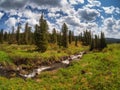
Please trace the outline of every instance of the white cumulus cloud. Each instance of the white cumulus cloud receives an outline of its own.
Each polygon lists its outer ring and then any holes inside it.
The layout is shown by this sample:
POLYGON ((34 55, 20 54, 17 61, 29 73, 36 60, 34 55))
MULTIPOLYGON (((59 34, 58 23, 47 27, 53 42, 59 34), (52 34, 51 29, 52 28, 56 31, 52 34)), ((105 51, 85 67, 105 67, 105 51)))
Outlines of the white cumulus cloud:
POLYGON ((120 20, 117 20, 112 17, 108 18, 107 18, 103 21, 103 25, 101 29, 101 30, 105 32, 106 36, 109 37, 119 38, 120 32, 120 20))
POLYGON ((103 8, 105 12, 105 13, 110 14, 112 14, 114 12, 115 8, 114 6, 109 6, 111 7, 103 7, 103 8))
POLYGON ((17 19, 13 18, 15 17, 10 17, 5 23, 8 27, 15 26, 16 22, 17 24, 17 19))
POLYGON ((0 12, 0 19, 3 17, 4 13, 0 12))
POLYGON ((76 4, 80 3, 83 4, 84 2, 84 0, 69 0, 69 3, 72 4, 76 4))

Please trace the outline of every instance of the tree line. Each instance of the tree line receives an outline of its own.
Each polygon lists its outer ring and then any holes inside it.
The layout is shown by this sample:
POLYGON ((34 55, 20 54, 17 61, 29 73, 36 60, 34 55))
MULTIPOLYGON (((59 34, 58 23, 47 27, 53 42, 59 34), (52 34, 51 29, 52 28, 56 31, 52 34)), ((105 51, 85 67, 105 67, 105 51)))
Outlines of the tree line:
POLYGON ((70 43, 74 42, 76 47, 77 45, 78 47, 78 42, 80 42, 84 45, 88 46, 89 44, 90 48, 90 51, 95 50, 93 49, 100 50, 101 50, 107 46, 104 34, 102 31, 100 37, 96 35, 92 35, 91 31, 89 31, 87 30, 82 33, 79 34, 79 36, 75 36, 73 31, 69 30, 68 31, 68 27, 66 23, 63 23, 62 27, 60 32, 59 32, 54 28, 53 27, 52 33, 48 32, 49 27, 46 20, 45 20, 43 15, 41 15, 39 22, 39 24, 36 24, 34 28, 34 30, 35 28, 34 33, 31 28, 32 28, 27 22, 25 25, 24 32, 20 32, 21 28, 21 25, 19 24, 18 23, 17 30, 14 29, 14 27, 12 27, 12 32, 10 32, 8 33, 3 31, 3 28, 0 32, 0 42, 1 44, 5 42, 7 42, 9 44, 16 44, 21 45, 23 44, 28 45, 32 45, 32 44, 36 45, 37 49, 37 51, 44 52, 47 50, 49 42, 50 43, 60 46, 58 47, 61 47, 68 48, 70 43))

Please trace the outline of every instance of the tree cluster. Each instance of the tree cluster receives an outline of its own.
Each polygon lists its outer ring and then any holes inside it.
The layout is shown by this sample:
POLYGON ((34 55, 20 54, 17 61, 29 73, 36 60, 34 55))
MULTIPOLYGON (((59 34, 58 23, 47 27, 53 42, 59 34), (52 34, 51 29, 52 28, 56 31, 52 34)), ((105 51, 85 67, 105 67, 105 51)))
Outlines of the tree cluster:
POLYGON ((89 45, 90 47, 90 51, 95 50, 101 50, 105 48, 106 46, 107 48, 107 45, 105 37, 103 32, 101 32, 100 38, 98 34, 98 36, 96 35, 92 35, 91 31, 86 31, 88 30, 85 31, 79 35, 79 39, 82 43, 84 45, 89 45))
POLYGON ((101 50, 107 46, 106 43, 105 37, 103 32, 101 32, 101 36, 100 37, 96 35, 95 36, 94 38, 91 32, 92 31, 87 31, 87 30, 82 33, 81 32, 79 36, 74 36, 74 32, 68 29, 68 27, 66 23, 63 24, 61 30, 62 31, 58 31, 54 28, 53 27, 52 33, 48 32, 49 27, 46 20, 45 20, 43 15, 41 15, 39 22, 39 24, 36 24, 34 28, 34 33, 31 28, 32 28, 27 22, 25 25, 24 32, 21 32, 21 26, 22 25, 18 24, 17 29, 16 31, 14 27, 12 27, 12 32, 3 32, 3 30, 0 31, 0 43, 7 42, 10 44, 16 44, 20 45, 23 44, 28 45, 32 44, 36 45, 37 49, 37 51, 44 52, 47 50, 48 46, 49 43, 57 45, 60 47, 68 48, 70 43, 74 42, 76 47, 77 45, 78 47, 78 42, 79 40, 82 44, 87 46, 88 45, 90 46, 90 50, 92 50, 96 49, 101 50))

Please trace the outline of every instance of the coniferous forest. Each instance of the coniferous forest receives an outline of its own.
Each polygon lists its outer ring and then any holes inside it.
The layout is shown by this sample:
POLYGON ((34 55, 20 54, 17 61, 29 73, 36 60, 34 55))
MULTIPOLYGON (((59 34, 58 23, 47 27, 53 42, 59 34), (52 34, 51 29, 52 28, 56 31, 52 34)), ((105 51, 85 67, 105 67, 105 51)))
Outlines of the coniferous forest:
POLYGON ((91 48, 89 49, 90 51, 95 50, 101 50, 108 46, 107 45, 104 34, 102 31, 100 35, 93 35, 91 31, 85 30, 85 31, 81 33, 77 36, 74 35, 74 32, 70 31, 66 23, 63 23, 61 30, 61 31, 58 32, 54 27, 52 33, 48 32, 48 29, 49 27, 46 20, 45 20, 43 15, 42 14, 39 21, 39 25, 36 24, 34 28, 34 31, 31 30, 32 27, 27 23, 25 25, 24 32, 20 33, 21 25, 19 24, 18 23, 17 30, 14 29, 14 27, 12 27, 12 32, 3 32, 3 30, 1 30, 0 35, 0 43, 3 44, 5 42, 9 44, 26 45, 36 45, 36 50, 40 52, 45 52, 47 50, 48 46, 48 44, 52 43, 53 44, 58 45, 60 47, 68 48, 69 44, 72 44, 70 43, 75 42, 75 46, 77 46, 77 42, 83 43, 81 44, 87 46, 88 46, 91 48))

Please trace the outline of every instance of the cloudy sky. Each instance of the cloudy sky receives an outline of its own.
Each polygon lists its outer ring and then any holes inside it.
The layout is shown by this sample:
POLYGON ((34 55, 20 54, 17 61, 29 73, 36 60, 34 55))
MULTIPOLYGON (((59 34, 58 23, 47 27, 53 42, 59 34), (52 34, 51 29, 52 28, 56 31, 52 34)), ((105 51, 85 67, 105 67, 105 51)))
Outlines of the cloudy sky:
POLYGON ((22 27, 21 31, 22 31, 26 22, 28 22, 33 28, 35 24, 39 24, 38 23, 41 13, 44 13, 44 17, 47 19, 49 26, 49 31, 50 31, 55 27, 58 31, 61 29, 61 25, 65 22, 68 26, 70 30, 74 31, 76 35, 83 31, 87 29, 92 31, 94 33, 98 34, 102 31, 105 33, 106 37, 120 38, 120 0, 0 0, 0 29, 5 29, 3 30, 7 31, 11 30, 11 27, 14 26, 16 27, 18 23, 21 23, 22 27))

